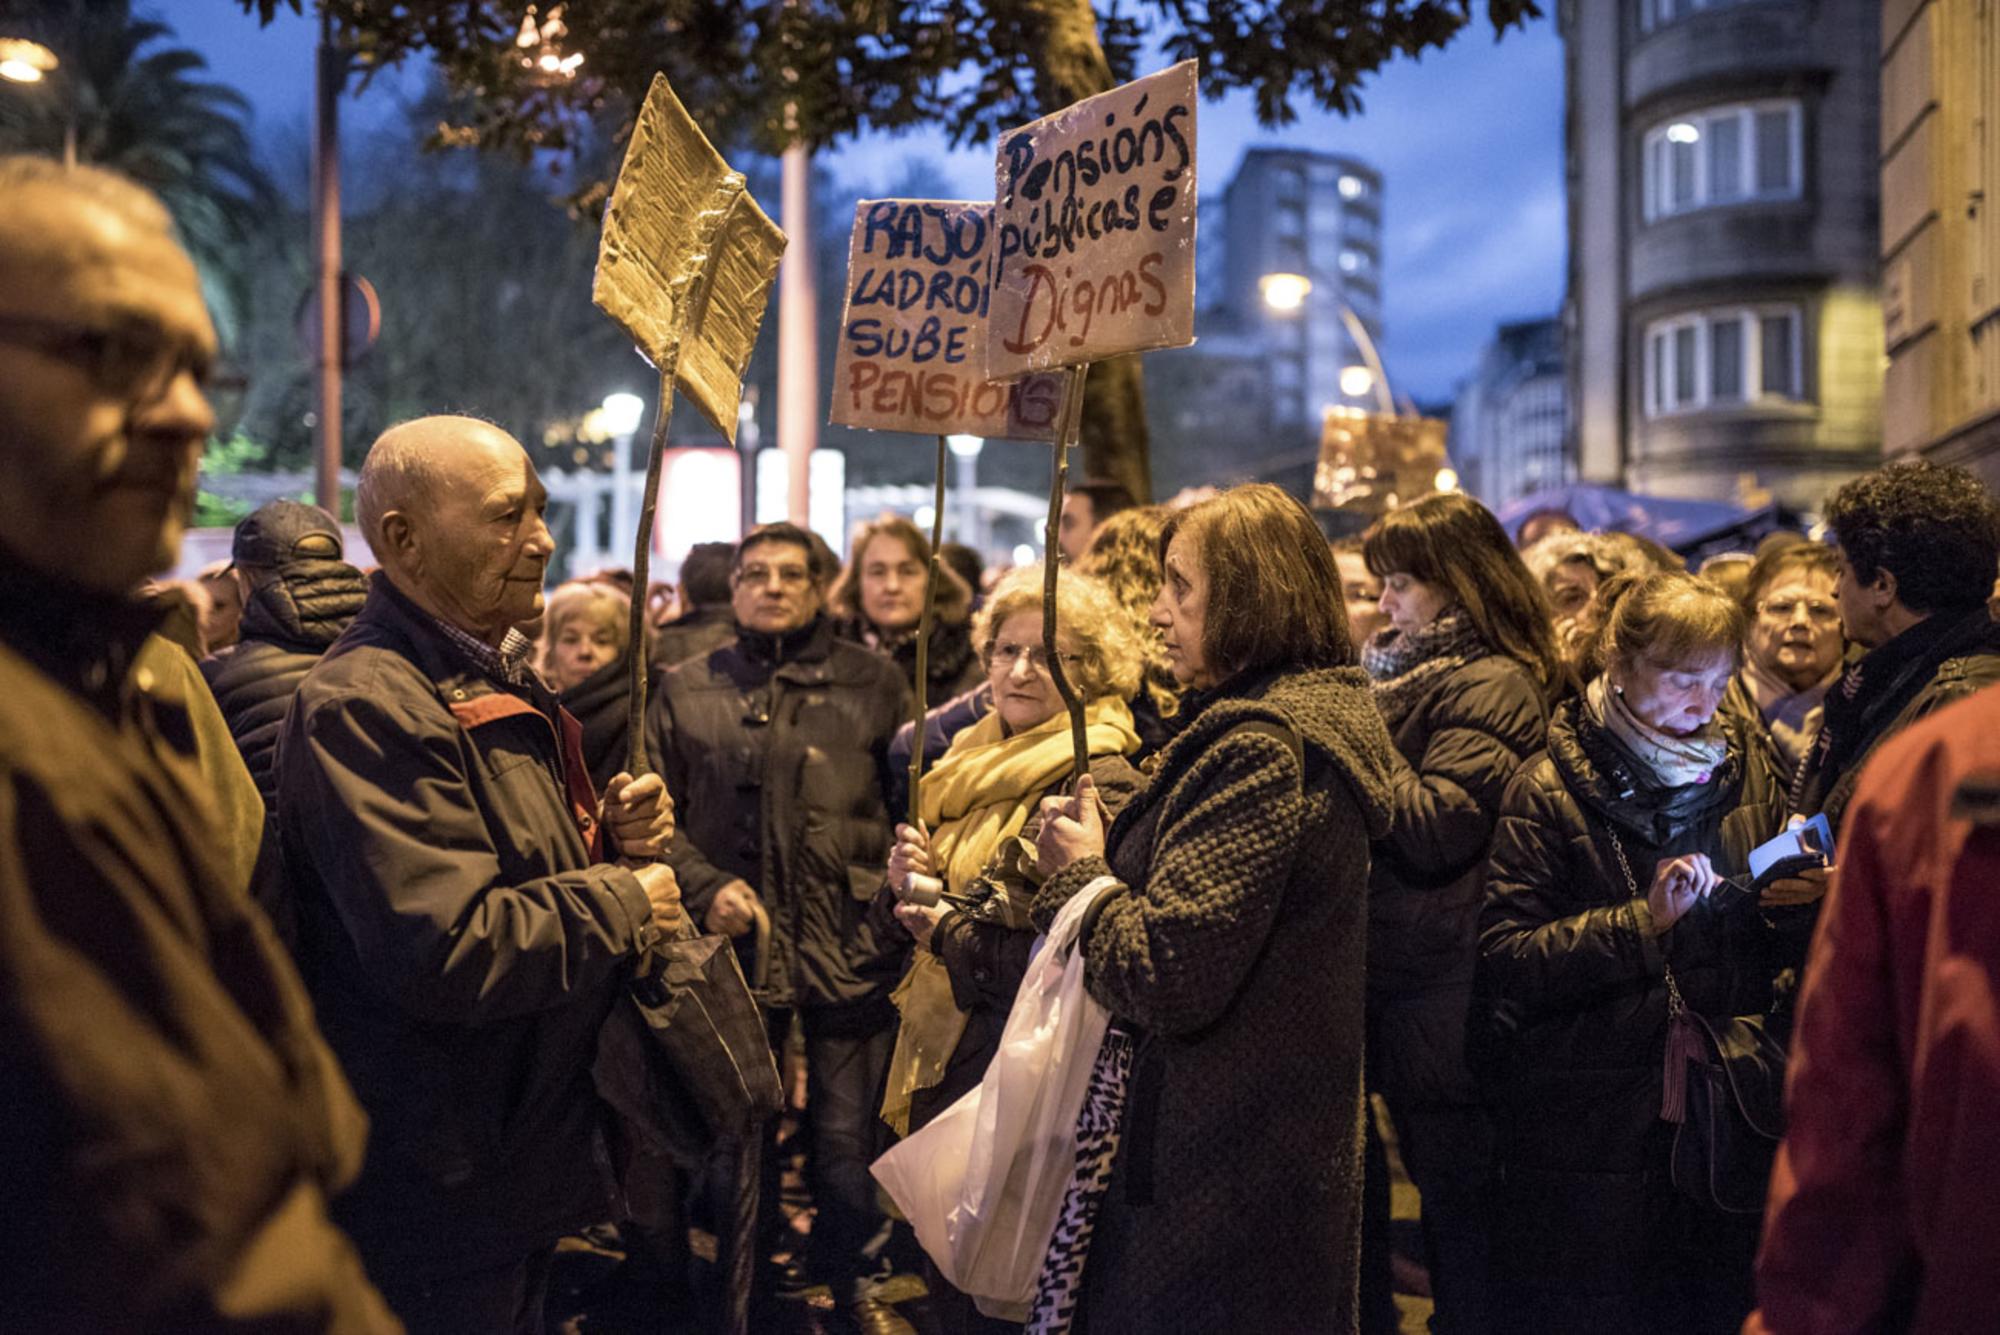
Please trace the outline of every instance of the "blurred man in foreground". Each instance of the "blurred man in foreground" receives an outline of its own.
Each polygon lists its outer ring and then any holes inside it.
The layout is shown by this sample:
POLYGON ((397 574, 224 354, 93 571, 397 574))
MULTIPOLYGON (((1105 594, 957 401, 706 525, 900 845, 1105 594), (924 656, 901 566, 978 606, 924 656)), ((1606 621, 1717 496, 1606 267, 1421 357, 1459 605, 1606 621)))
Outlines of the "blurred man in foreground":
POLYGON ((365 1123, 314 1024, 297 975, 244 890, 194 753, 192 674, 156 673, 139 659, 159 615, 130 595, 141 579, 174 563, 192 503, 197 462, 213 419, 202 388, 216 347, 196 273, 153 196, 109 172, 0 157, 0 578, 0 1072, 0 1330, 389 1331, 397 1328, 327 1213, 327 1198, 359 1169, 365 1123))

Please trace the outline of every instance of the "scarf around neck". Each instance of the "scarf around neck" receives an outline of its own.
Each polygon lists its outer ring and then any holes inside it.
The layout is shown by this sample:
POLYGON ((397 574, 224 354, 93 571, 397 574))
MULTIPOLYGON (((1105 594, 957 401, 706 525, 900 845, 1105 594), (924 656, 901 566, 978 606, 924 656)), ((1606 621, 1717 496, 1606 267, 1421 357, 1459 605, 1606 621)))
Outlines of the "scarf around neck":
MULTIPOLYGON (((948 885, 956 889, 970 885, 1003 842, 1020 832, 1045 791, 1069 773, 1073 760, 1068 714, 1064 710, 1032 729, 1006 737, 998 709, 957 735, 949 749, 922 781, 921 815, 930 833, 934 861, 948 885)), ((1089 755, 1130 754, 1140 743, 1127 702, 1114 696, 1091 701, 1085 708, 1086 736, 1089 755)))
POLYGON ((1611 735, 1621 746, 1648 769, 1662 788, 1678 788, 1709 783, 1727 758, 1727 740, 1718 716, 1709 720, 1698 732, 1684 736, 1673 735, 1648 725, 1632 711, 1622 694, 1610 690, 1608 676, 1600 673, 1586 688, 1585 709, 1590 720, 1611 735))
POLYGON ((1470 617, 1461 609, 1453 609, 1410 633, 1389 625, 1366 641, 1361 654, 1362 666, 1371 679, 1376 703, 1388 726, 1393 729, 1414 710, 1431 681, 1490 652, 1470 617))

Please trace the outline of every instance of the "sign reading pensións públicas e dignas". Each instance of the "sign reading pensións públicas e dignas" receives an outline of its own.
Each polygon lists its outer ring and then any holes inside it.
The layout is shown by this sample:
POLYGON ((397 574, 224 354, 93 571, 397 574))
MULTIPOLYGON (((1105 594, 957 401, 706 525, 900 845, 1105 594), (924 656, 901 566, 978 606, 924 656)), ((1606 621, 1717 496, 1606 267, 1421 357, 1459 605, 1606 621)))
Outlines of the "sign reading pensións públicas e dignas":
POLYGON ((972 434, 990 438, 1048 441, 1055 437, 1061 394, 1060 378, 1040 374, 1001 384, 988 379, 987 352, 994 247, 993 204, 982 202, 918 200, 862 200, 857 206, 851 237, 845 309, 836 352, 830 421, 839 425, 925 434, 972 434))
POLYGON ((1125 353, 1185 345, 1194 342, 1197 62, 1190 60, 1076 104, 1000 137, 996 158, 996 255, 987 371, 997 380, 1125 353))

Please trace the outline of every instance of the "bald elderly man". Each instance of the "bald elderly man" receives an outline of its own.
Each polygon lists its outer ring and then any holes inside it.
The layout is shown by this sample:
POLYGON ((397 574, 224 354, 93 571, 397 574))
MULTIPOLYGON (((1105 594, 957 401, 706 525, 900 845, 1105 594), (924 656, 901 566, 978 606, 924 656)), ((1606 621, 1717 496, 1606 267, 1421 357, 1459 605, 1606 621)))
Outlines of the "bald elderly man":
POLYGON ((0 663, 0 1331, 391 1331, 398 1328, 328 1214, 327 1198, 359 1170, 366 1124, 313 1022, 303 985, 245 888, 244 847, 231 845, 196 743, 216 709, 186 655, 152 634, 162 614, 133 596, 135 585, 176 561, 211 414, 203 389, 216 346, 197 276, 158 200, 117 175, 33 158, 0 157, 0 663))
POLYGON ((548 496, 520 444, 490 423, 434 416, 393 427, 372 446, 358 482, 357 517, 379 562, 362 611, 302 681, 279 745, 277 811, 298 917, 301 958, 323 1027, 373 1122, 370 1152, 360 1181, 338 1210, 392 1306, 414 1332, 539 1332, 549 1260, 560 1235, 613 1214, 595 1159, 600 1110, 589 1075, 598 1031, 640 951, 680 921, 674 875, 655 859, 671 837, 671 815, 659 777, 614 776, 600 801, 582 759, 579 728, 528 666, 529 642, 517 627, 540 613, 552 541, 543 517, 548 496))

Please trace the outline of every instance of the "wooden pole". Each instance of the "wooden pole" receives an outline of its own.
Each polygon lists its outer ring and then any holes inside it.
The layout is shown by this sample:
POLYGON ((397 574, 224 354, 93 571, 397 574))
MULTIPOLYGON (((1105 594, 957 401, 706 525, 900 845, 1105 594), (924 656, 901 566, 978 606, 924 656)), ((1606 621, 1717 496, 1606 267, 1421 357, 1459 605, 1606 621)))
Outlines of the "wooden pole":
POLYGON ((945 498, 946 436, 939 434, 936 441, 933 518, 930 537, 930 552, 917 636, 915 667, 915 699, 912 707, 914 731, 909 771, 908 824, 913 828, 920 828, 920 789, 924 753, 928 681, 928 643, 932 632, 940 562, 940 550, 945 498))
POLYGON ((1061 510, 1066 488, 1069 449, 1074 445, 1079 430, 1085 380, 1089 368, 1087 363, 1069 369, 1055 452, 1045 538, 1043 605, 1043 646, 1050 673, 1069 715, 1074 755, 1073 782, 1080 779, 1089 767, 1083 703, 1070 683, 1057 648, 1057 570, 1061 555, 1059 536, 1061 510))
POLYGON ((676 341, 675 354, 660 370, 659 399, 649 446, 649 456, 633 557, 633 592, 629 626, 627 772, 636 778, 650 772, 645 729, 650 644, 646 621, 649 562, 663 462, 663 452, 670 427, 673 410, 678 346, 676 341))

